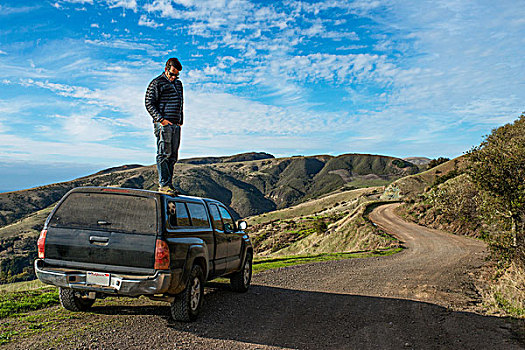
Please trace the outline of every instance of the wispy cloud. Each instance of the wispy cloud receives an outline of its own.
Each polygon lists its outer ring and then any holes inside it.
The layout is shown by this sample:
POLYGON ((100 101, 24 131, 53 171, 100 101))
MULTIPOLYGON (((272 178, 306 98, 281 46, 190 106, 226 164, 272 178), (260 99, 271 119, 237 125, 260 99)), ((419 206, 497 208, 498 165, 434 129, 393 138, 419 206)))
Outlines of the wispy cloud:
POLYGON ((146 15, 141 15, 138 22, 138 25, 145 26, 153 28, 157 28, 163 26, 163 25, 161 22, 160 24, 154 21, 155 20, 148 19, 146 15))
POLYGON ((111 119, 107 118, 85 115, 71 114, 73 115, 65 116, 55 115, 54 118, 59 118, 62 130, 55 130, 57 131, 67 138, 65 141, 75 140, 77 142, 94 142, 105 141, 115 136, 111 128, 114 123, 111 119))
POLYGON ((88 4, 92 5, 93 4, 93 0, 60 0, 60 2, 64 3, 81 4, 88 4))
POLYGON ((160 48, 156 48, 154 44, 149 43, 145 42, 140 42, 132 40, 116 38, 117 39, 104 40, 96 39, 94 40, 90 39, 86 39, 85 43, 92 45, 100 46, 105 47, 117 49, 130 50, 136 50, 145 51, 149 54, 157 56, 165 55, 170 52, 166 50, 160 50, 160 48))
POLYGON ((31 6, 11 7, 3 5, 0 5, 0 16, 5 16, 17 14, 21 14, 29 12, 36 10, 40 8, 40 6, 31 6))
POLYGON ((137 11, 137 1, 135 0, 106 0, 107 3, 110 8, 116 8, 118 7, 131 10, 135 12, 137 11))
POLYGON ((68 160, 74 162, 101 164, 110 164, 115 161, 115 154, 124 163, 135 163, 139 160, 146 160, 153 157, 150 155, 154 153, 154 148, 149 149, 138 149, 127 145, 120 147, 116 147, 105 143, 87 142, 82 141, 74 142, 45 141, 9 134, 2 134, 0 138, 0 160, 6 160, 15 159, 28 161, 37 159, 41 162, 52 162, 68 160), (78 153, 82 152, 82 157, 77 157, 78 153))
MULTIPOLYGON (((180 57, 184 67, 181 77, 185 87, 185 121, 181 154, 187 156, 234 153, 255 148, 281 155, 323 153, 364 152, 400 155, 454 156, 467 149, 491 128, 514 118, 523 110, 524 52, 525 4, 505 0, 496 3, 464 2, 455 0, 425 1, 408 4, 402 0, 346 1, 342 0, 259 2, 244 0, 227 1, 193 0, 88 0, 66 1, 56 0, 41 8, 0 6, 2 20, 13 20, 8 29, 1 30, 7 40, 0 47, 0 68, 2 96, 0 122, 1 142, 25 142, 34 147, 39 143, 36 129, 59 132, 58 141, 46 140, 42 148, 57 159, 68 154, 61 149, 53 153, 51 147, 61 147, 67 141, 89 149, 87 159, 105 146, 113 147, 114 155, 102 155, 108 162, 136 157, 142 162, 153 162, 154 144, 151 119, 144 109, 144 92, 149 81, 162 71, 164 61, 171 56, 180 57), (31 126, 18 135, 15 131, 21 126, 10 123, 20 115, 31 119, 31 126), (25 11, 40 11, 41 16, 26 15, 27 29, 14 20, 25 11), (130 156, 125 154, 126 142, 134 146, 130 156), (99 30, 90 29, 90 24, 98 24, 99 30)), ((41 151, 24 146, 20 151, 27 159, 44 156, 41 151)), ((16 147, 7 147, 4 156, 16 154, 16 147)))

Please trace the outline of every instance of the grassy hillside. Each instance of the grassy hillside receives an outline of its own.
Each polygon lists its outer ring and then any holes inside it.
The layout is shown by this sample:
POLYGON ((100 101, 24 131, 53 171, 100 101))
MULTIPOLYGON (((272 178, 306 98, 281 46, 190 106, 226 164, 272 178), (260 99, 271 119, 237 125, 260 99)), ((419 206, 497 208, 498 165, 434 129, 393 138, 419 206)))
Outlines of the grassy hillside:
MULTIPOLYGON (((306 199, 320 196, 346 185, 348 188, 365 187, 380 181, 386 183, 408 174, 416 173, 419 169, 409 163, 395 158, 371 155, 357 155, 297 157, 274 159, 266 155, 264 159, 241 161, 235 160, 250 158, 247 154, 229 157, 220 163, 200 164, 178 163, 175 168, 174 183, 183 193, 219 199, 231 207, 240 216, 248 216, 296 204, 306 199)), ((38 187, 26 190, 0 194, 0 225, 4 226, 55 203, 70 189, 80 186, 114 186, 156 190, 157 173, 155 166, 135 167, 123 169, 115 168, 109 172, 105 171, 71 181, 38 187)), ((252 156, 258 158, 263 156, 257 153, 252 156)))
POLYGON ((423 172, 401 178, 391 183, 387 188, 385 192, 384 198, 389 196, 395 199, 403 198, 406 200, 414 199, 421 194, 427 191, 431 188, 437 185, 462 174, 465 170, 466 166, 466 162, 464 156, 460 156, 423 172))
POLYGON ((407 157, 402 159, 418 166, 424 166, 428 164, 431 160, 430 158, 424 157, 407 157))
POLYGON ((255 251, 258 256, 276 256, 307 255, 338 252, 351 252, 367 250, 378 250, 398 247, 397 240, 383 233, 367 219, 367 208, 376 203, 384 188, 375 187, 335 193, 285 209, 271 212, 256 216, 247 219, 251 225, 248 231, 254 244, 255 251))
POLYGON ((297 217, 306 216, 333 210, 346 211, 355 209, 355 202, 360 200, 369 199, 371 200, 376 199, 378 194, 382 191, 383 187, 373 187, 351 190, 345 190, 337 191, 303 203, 290 207, 246 218, 250 225, 255 225, 271 221, 291 219, 297 217))
MULTIPOLYGON (((418 172, 418 167, 400 159, 375 155, 347 154, 335 157, 326 155, 306 157, 290 157, 277 159, 267 153, 247 153, 228 157, 210 157, 190 159, 177 164, 174 173, 174 185, 186 194, 217 199, 231 207, 237 218, 256 215, 286 208, 308 200, 320 197, 337 190, 343 190, 343 194, 335 195, 335 202, 343 202, 343 198, 348 190, 364 187, 387 184, 403 176, 418 172)), ((155 166, 128 165, 104 170, 92 175, 66 182, 48 185, 26 190, 0 194, 0 282, 23 280, 32 278, 31 262, 36 255, 36 240, 47 215, 59 199, 70 189, 80 186, 113 186, 157 190, 157 172, 155 166)), ((358 191, 354 193, 350 191, 349 196, 357 197, 366 192, 358 191)))

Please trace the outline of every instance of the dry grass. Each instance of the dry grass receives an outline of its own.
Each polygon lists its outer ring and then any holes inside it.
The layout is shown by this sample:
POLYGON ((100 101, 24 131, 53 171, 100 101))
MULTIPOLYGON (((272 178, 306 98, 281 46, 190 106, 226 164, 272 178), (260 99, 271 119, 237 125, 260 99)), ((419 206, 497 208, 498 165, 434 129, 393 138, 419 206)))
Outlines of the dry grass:
POLYGON ((4 226, 0 228, 0 239, 3 239, 11 237, 32 236, 38 236, 40 232, 40 229, 43 225, 47 217, 50 213, 54 207, 54 205, 43 209, 33 213, 11 224, 4 226))
POLYGON ((402 196, 412 195, 413 196, 423 192, 425 188, 432 185, 438 177, 448 173, 455 169, 464 169, 466 166, 466 161, 463 155, 421 173, 404 177, 393 182, 389 187, 395 187, 400 189, 402 196))
POLYGON ((489 312, 499 314, 503 313, 506 315, 521 318, 525 318, 525 270, 514 264, 512 264, 484 293, 483 298, 489 312))
POLYGON ((383 189, 383 187, 371 187, 369 188, 365 188, 335 193, 334 193, 287 208, 266 213, 259 215, 246 218, 249 224, 252 225, 266 223, 277 220, 284 220, 291 219, 303 216, 307 216, 316 214, 323 215, 329 214, 330 211, 342 211, 355 209, 355 205, 358 200, 365 197, 380 193, 383 189))
POLYGON ((22 292, 27 291, 34 290, 46 287, 50 287, 39 280, 33 280, 31 281, 19 282, 0 285, 0 293, 22 292))
POLYGON ((315 233, 279 251, 275 255, 317 254, 347 251, 355 251, 381 249, 386 249, 398 246, 398 242, 394 238, 382 233, 368 221, 364 217, 364 213, 370 202, 359 205, 351 214, 345 216, 331 225, 326 233, 315 233))

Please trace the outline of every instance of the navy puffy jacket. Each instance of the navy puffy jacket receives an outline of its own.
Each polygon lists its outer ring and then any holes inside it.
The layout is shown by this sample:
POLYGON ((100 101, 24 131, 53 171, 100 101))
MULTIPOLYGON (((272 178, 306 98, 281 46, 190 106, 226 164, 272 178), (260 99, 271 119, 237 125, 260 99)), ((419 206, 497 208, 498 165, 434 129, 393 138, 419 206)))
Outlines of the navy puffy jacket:
POLYGON ((183 125, 183 87, 181 81, 177 78, 173 83, 168 80, 166 76, 163 73, 151 81, 146 91, 145 100, 145 105, 147 110, 152 117, 154 122, 159 122, 163 119, 166 119, 175 124, 183 125))

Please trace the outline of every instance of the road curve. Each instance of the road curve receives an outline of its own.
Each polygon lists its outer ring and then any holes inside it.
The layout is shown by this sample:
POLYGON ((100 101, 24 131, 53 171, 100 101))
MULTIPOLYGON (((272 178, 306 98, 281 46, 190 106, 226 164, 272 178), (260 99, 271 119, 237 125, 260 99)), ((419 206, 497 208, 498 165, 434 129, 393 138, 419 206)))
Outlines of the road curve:
MULTIPOLYGON (((208 288, 202 316, 195 323, 187 324, 170 321, 168 306, 147 301, 111 306, 101 302, 94 304, 94 314, 86 316, 87 320, 101 320, 103 324, 94 331, 85 331, 63 341, 59 348, 124 349, 353 349, 524 349, 513 333, 515 324, 501 318, 485 316, 466 311, 477 299, 468 273, 484 264, 485 248, 483 243, 469 238, 451 235, 403 221, 393 213, 395 205, 385 205, 374 210, 369 216, 375 223, 404 242, 407 249, 400 253, 389 257, 356 259, 298 266, 265 272, 255 276, 250 291, 244 294, 232 293, 226 285, 213 284, 208 288)), ((33 339, 29 344, 10 344, 8 348, 42 347, 44 342, 33 339)))

